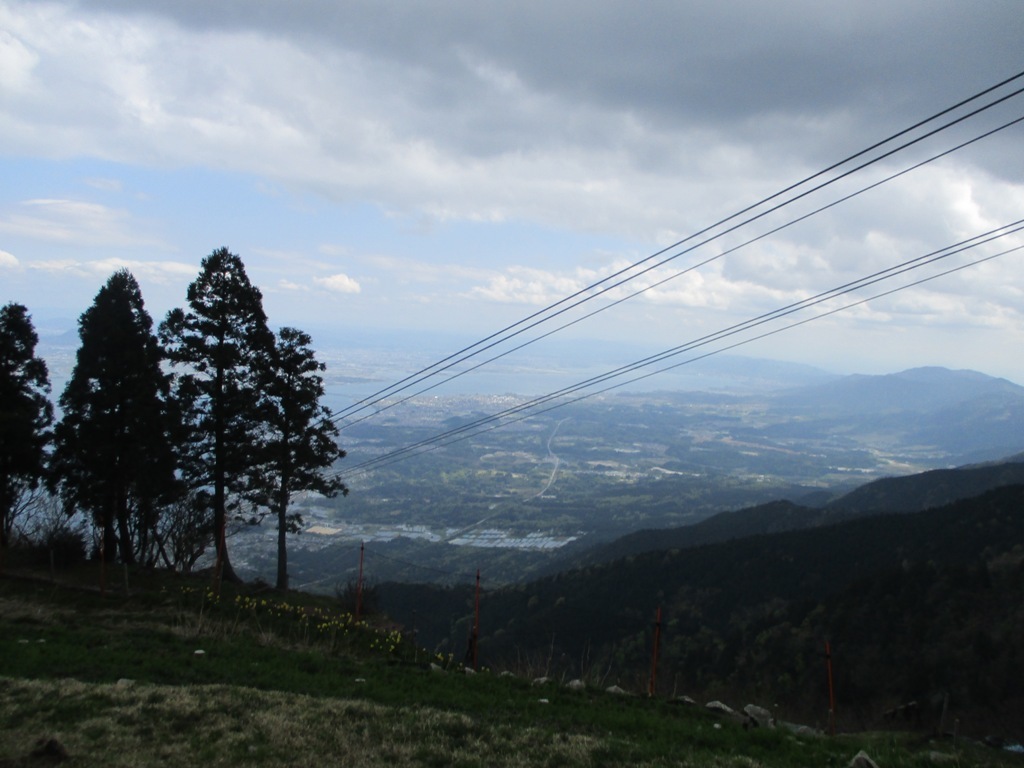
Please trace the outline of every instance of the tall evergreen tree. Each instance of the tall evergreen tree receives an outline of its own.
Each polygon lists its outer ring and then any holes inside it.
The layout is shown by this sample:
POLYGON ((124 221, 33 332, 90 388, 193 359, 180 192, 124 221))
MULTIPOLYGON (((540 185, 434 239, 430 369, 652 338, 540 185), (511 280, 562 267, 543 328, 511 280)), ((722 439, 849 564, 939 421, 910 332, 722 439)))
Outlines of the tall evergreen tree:
POLYGON ((161 325, 160 334, 170 361, 175 365, 174 392, 184 433, 179 447, 183 476, 191 491, 207 490, 212 508, 218 575, 233 581, 238 581, 227 554, 226 531, 228 516, 261 491, 260 466, 260 446, 264 440, 259 376, 273 355, 273 335, 268 329, 260 291, 250 283, 241 258, 221 247, 203 260, 200 273, 187 290, 188 309, 173 309, 161 325))
POLYGON ((302 521, 300 514, 288 513, 292 494, 303 491, 313 491, 329 497, 348 493, 348 489, 340 479, 325 472, 346 453, 337 446, 338 431, 327 408, 321 404, 324 388, 321 373, 326 367, 316 360, 309 335, 297 329, 284 326, 278 333, 271 366, 266 371, 267 379, 263 391, 266 397, 268 432, 265 474, 270 505, 277 519, 278 543, 277 589, 288 589, 287 550, 286 533, 299 531, 302 521))
POLYGON ((49 398, 50 387, 46 362, 34 354, 38 339, 26 307, 14 302, 0 308, 0 568, 3 562, 14 520, 14 513, 21 498, 28 491, 38 486, 45 472, 46 449, 50 436, 49 429, 53 419, 53 408, 49 398))
POLYGON ((55 430, 54 477, 68 506, 91 512, 102 533, 104 557, 112 559, 118 552, 123 563, 152 562, 157 558, 153 538, 156 514, 162 500, 168 500, 174 486, 174 461, 169 442, 169 421, 167 417, 168 377, 161 370, 163 353, 153 332, 153 321, 145 309, 140 287, 128 269, 113 273, 79 321, 80 344, 73 373, 59 401, 64 415, 55 430))

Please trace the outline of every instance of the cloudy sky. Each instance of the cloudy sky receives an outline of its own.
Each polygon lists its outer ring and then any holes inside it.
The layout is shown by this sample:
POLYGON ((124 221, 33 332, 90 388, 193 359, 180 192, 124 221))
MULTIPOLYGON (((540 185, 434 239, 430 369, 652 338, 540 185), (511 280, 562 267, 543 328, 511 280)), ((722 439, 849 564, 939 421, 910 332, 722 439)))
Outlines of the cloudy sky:
MULTIPOLYGON (((1024 69, 1024 13, 1018 0, 842 0, 615 2, 312 0, 83 0, 63 2, 0 0, 0 300, 26 303, 42 330, 75 320, 115 268, 131 268, 156 319, 181 302, 202 258, 222 245, 241 255, 274 323, 351 334, 408 329, 471 342, 529 315, 1024 69)), ((606 339, 642 352, 671 347, 1024 217, 1024 128, 1020 123, 733 252, 748 240, 1024 115, 1021 95, 679 258, 585 305, 592 310, 645 286, 660 285, 561 332, 565 338, 606 339), (721 257, 666 282, 661 280, 715 256, 721 257)), ((744 347, 744 354, 809 363, 839 372, 888 372, 922 364, 974 369, 1024 382, 1024 252, 1016 252, 744 347)), ((863 297, 1024 243, 1018 234, 866 292, 863 297)), ((1024 86, 1022 78, 991 98, 1024 86)))

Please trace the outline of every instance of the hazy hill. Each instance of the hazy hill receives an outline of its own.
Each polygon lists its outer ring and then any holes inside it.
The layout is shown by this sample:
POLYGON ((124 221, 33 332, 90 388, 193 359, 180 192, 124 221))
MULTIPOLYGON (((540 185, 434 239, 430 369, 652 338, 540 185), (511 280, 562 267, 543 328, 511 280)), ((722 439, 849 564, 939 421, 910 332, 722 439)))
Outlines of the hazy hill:
POLYGON ((952 370, 940 367, 922 367, 887 375, 875 376, 858 374, 781 393, 776 398, 777 403, 788 407, 836 413, 874 416, 896 412, 926 413, 941 410, 978 399, 1006 398, 1014 401, 1024 400, 1024 388, 1005 379, 992 377, 972 370, 952 370))
POLYGON ((855 375, 774 395, 769 398, 772 407, 802 426, 801 434, 813 436, 828 432, 850 434, 862 442, 872 441, 880 448, 900 446, 905 450, 915 447, 920 456, 946 457, 956 463, 991 460, 1020 450, 1024 445, 1024 388, 1006 380, 971 371, 927 367, 881 376, 855 375))
POLYGON ((1024 455, 1016 455, 1003 462, 944 470, 935 470, 897 478, 886 478, 868 483, 822 506, 800 505, 786 499, 718 514, 690 526, 667 529, 638 531, 579 554, 574 563, 578 565, 606 562, 617 558, 654 550, 680 549, 754 536, 834 524, 850 518, 883 513, 918 512, 975 496, 998 487, 1024 483, 1024 455))
POLYGON ((671 549, 683 549, 757 535, 803 529, 819 525, 825 515, 821 509, 802 506, 789 501, 781 500, 729 512, 722 512, 693 525, 666 529, 648 529, 629 534, 609 543, 599 545, 580 554, 575 562, 576 566, 604 563, 620 558, 652 551, 671 549))
POLYGON ((1024 483, 1024 454, 1016 454, 1005 461, 976 466, 935 470, 903 477, 885 478, 866 484, 830 502, 826 508, 840 516, 860 515, 883 512, 910 512, 923 510, 978 495, 990 489, 1008 485, 1024 483))

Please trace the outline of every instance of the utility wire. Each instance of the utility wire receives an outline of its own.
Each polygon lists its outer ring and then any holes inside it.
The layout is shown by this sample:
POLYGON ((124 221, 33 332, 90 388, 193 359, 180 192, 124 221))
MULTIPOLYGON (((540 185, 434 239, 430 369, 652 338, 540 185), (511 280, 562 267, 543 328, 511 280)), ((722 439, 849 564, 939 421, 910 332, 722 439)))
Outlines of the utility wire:
MULTIPOLYGON (((585 293, 594 288, 629 271, 634 268, 692 239, 701 235, 722 224, 731 220, 824 174, 893 140, 966 104, 1023 76, 1022 72, 995 85, 936 114, 877 143, 835 164, 760 201, 686 238, 655 253, 648 257, 604 278, 600 281, 588 286, 544 309, 540 310, 532 315, 495 333, 432 365, 415 374, 410 375, 396 384, 382 390, 378 394, 391 390, 398 385, 434 368, 439 365, 500 335, 505 332, 562 304, 585 293)), ((943 130, 961 121, 1012 97, 1018 94, 1022 91, 1016 91, 982 108, 944 126, 937 130, 943 130)), ((350 407, 355 407, 377 396, 372 395, 350 407)), ((908 143, 894 152, 911 145, 908 143)), ((931 133, 919 139, 927 138, 931 133)), ((431 376, 441 371, 435 371, 431 376)), ((451 366, 446 366, 443 370, 451 366)))
POLYGON ((666 372, 680 367, 782 332, 841 312, 963 270, 1011 253, 1024 250, 1024 245, 1005 250, 889 290, 790 324, 785 326, 767 331, 753 337, 747 338, 657 370, 648 372, 629 380, 613 384, 601 390, 586 393, 571 400, 553 404, 541 410, 523 415, 502 424, 492 425, 475 433, 459 437, 442 445, 447 445, 465 440, 480 434, 578 402, 666 372))
MULTIPOLYGON (((448 440, 499 420, 500 426, 520 420, 506 421, 509 417, 570 394, 597 385, 694 349, 750 329, 892 277, 1024 230, 1023 219, 888 268, 700 338, 523 403, 487 417, 482 418, 411 445, 365 461, 336 473, 341 476, 364 472, 379 465, 389 464, 423 448, 444 441, 445 446, 457 440, 448 440)), ((470 437, 484 429, 465 436, 470 437)))
MULTIPOLYGON (((513 413, 590 385, 669 356, 765 322, 857 288, 881 276, 894 273, 908 265, 918 263, 926 263, 940 258, 944 258, 967 249, 1019 231, 1024 223, 1022 219, 913 259, 772 311, 676 347, 556 391, 533 399, 491 416, 480 419, 444 433, 438 437, 443 437, 470 429, 478 423, 502 418, 513 413)), ((434 438, 429 438, 408 448, 413 449, 433 442, 434 438)), ((353 472, 361 464, 347 469, 353 472)))
MULTIPOLYGON (((624 382, 619 382, 599 391, 586 393, 570 401, 554 404, 543 410, 520 416, 512 421, 480 430, 470 435, 461 436, 449 441, 446 445, 473 437, 484 432, 519 421, 602 394, 691 363, 806 324, 903 291, 1017 251, 1024 250, 1024 246, 1017 246, 1012 248, 972 261, 894 288, 792 323, 699 355, 655 371, 650 371, 624 382)), ((447 576, 471 579, 476 576, 472 573, 447 570, 415 563, 386 555, 367 549, 366 554, 406 566, 447 576)), ((1021 231, 1024 227, 1019 227, 998 236, 1000 237, 1021 231)), ((899 274, 915 269, 923 265, 916 265, 900 270, 899 274)), ((332 577, 326 578, 304 584, 303 586, 319 583, 332 577)), ((354 552, 356 548, 350 547, 344 553, 354 552)), ((924 257, 904 263, 910 265, 924 257)), ((888 278, 880 277, 872 282, 878 282, 888 278)), ((971 248, 983 243, 977 243, 966 248, 971 248)), ((507 585, 496 585, 500 588, 507 585)))
POLYGON ((388 396, 396 394, 461 362, 501 343, 610 290, 623 282, 633 279, 701 246, 769 214, 957 124, 975 116, 1022 93, 1024 89, 1018 89, 899 146, 741 222, 693 246, 671 256, 616 284, 597 293, 590 293, 595 289, 626 274, 684 244, 701 236, 822 176, 968 104, 1024 76, 1021 72, 967 98, 878 142, 715 223, 540 310, 422 369, 336 413, 332 418, 335 422, 374 406, 388 396))
MULTIPOLYGON (((600 307, 473 365, 455 373, 445 380, 433 383, 395 400, 389 400, 373 412, 348 422, 341 429, 349 428, 402 404, 414 398, 499 360, 535 343, 660 286, 788 228, 811 217, 918 169, 926 165, 1024 121, 1024 116, 1014 119, 875 182, 749 239, 720 253, 705 259, 600 307)), ((637 275, 609 286, 602 293, 623 285, 637 275)), ((431 378, 425 377, 416 382, 412 382, 409 387, 431 378)), ((694 248, 710 241, 705 241, 694 248)))
MULTIPOLYGON (((524 318, 367 397, 333 415, 334 422, 370 407, 493 347, 690 252, 928 138, 1024 92, 1021 88, 812 188, 634 274, 624 277, 637 268, 703 235, 968 104, 1024 76, 1023 71, 961 101, 743 209, 524 318), (615 283, 594 294, 595 289, 617 279, 615 283)), ((595 391, 587 392, 569 401, 557 402, 538 412, 537 407, 705 345, 931 263, 1021 230, 1017 228, 946 253, 944 249, 861 279, 673 349, 642 360, 432 438, 339 472, 343 476, 364 472, 405 458, 409 451, 440 447, 610 391, 664 372, 901 291, 1018 250, 1022 245, 790 324, 674 364, 595 391)), ((773 229, 713 257, 689 267, 463 371, 450 378, 461 376, 592 316, 661 285, 875 187, 1023 120, 1024 116, 773 229)), ((376 556, 402 564, 450 576, 467 575, 415 564, 374 552, 376 556)))
MULTIPOLYGON (((712 356, 808 323, 901 291, 1020 250, 1024 250, 1024 246, 1018 246, 1002 252, 970 262, 896 288, 782 327, 770 330, 753 337, 741 340, 724 347, 718 348, 658 370, 648 372, 628 380, 613 384, 603 389, 583 394, 570 400, 554 403, 543 409, 519 415, 515 418, 485 427, 472 433, 455 437, 445 442, 426 447, 420 452, 425 452, 466 440, 492 430, 522 421, 593 397, 712 356)), ((400 461, 405 457, 398 456, 379 466, 385 466, 400 461)), ((371 471, 379 467, 372 467, 361 471, 371 471)))

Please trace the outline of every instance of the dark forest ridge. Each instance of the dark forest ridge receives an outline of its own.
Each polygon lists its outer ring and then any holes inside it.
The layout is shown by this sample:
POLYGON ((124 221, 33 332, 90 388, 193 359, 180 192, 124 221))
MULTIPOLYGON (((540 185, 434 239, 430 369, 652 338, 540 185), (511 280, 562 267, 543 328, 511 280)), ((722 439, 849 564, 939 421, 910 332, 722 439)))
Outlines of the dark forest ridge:
POLYGON ((682 549, 754 536, 835 525, 855 518, 881 514, 921 512, 978 496, 990 490, 1012 485, 1024 485, 1024 453, 984 465, 930 471, 897 478, 885 478, 871 482, 818 506, 810 506, 811 498, 805 499, 803 504, 782 500, 715 515, 694 525, 670 529, 639 531, 585 552, 573 565, 603 563, 623 557, 651 551, 682 549))
MULTIPOLYGON (((877 515, 799 530, 749 535, 738 529, 730 540, 679 546, 684 538, 661 532, 662 547, 549 575, 526 584, 487 590, 481 610, 485 626, 478 646, 491 663, 545 663, 551 676, 604 675, 616 680, 642 680, 649 673, 655 616, 660 610, 662 683, 702 696, 725 699, 751 698, 775 702, 784 717, 809 717, 823 708, 820 662, 824 640, 831 640, 846 721, 866 728, 884 725, 883 712, 910 701, 919 702, 914 723, 929 730, 938 726, 943 698, 966 730, 979 735, 1001 731, 1020 740, 1022 668, 1016 651, 1024 591, 1023 485, 1009 485, 935 509, 898 515, 877 515)), ((404 622, 416 621, 424 641, 458 649, 467 633, 471 588, 444 589, 388 583, 379 589, 384 611, 404 622)), ((761 510, 766 515, 786 513, 778 506, 761 510)))

